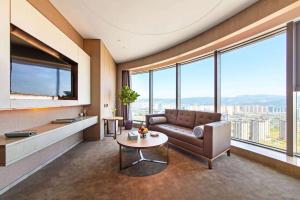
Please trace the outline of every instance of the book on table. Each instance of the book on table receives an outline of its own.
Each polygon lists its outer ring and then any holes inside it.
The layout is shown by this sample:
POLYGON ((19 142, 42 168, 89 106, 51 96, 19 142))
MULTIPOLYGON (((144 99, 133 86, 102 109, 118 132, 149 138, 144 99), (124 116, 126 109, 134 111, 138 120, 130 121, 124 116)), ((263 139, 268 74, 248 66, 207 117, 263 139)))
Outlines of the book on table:
POLYGON ((36 134, 36 132, 32 130, 24 130, 22 131, 16 131, 5 133, 4 135, 9 138, 22 137, 28 137, 32 136, 36 134))
POLYGON ((67 118, 63 119, 57 119, 51 122, 54 124, 68 123, 72 123, 77 121, 80 119, 76 118, 67 118))

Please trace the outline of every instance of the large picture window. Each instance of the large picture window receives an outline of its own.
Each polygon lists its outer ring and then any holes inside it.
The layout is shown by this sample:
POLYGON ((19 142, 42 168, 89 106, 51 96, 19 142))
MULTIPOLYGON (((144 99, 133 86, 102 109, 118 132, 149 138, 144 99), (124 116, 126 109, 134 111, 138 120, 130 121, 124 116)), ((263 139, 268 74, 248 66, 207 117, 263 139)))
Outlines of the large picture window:
MULTIPOLYGON (((176 66, 164 68, 141 74, 132 75, 133 89, 142 95, 140 99, 132 105, 133 119, 144 120, 146 115, 151 110, 153 114, 160 113, 164 113, 165 109, 176 109, 176 102, 181 102, 178 109, 192 110, 196 110, 208 112, 214 112, 215 105, 221 111, 223 120, 227 120, 231 121, 231 134, 233 139, 283 151, 287 150, 286 95, 286 51, 286 43, 287 35, 285 30, 279 30, 275 33, 271 33, 262 37, 251 40, 223 50, 213 55, 218 56, 218 67, 217 80, 214 80, 215 76, 214 68, 214 56, 209 56, 188 62, 183 63, 179 63, 180 70, 176 74, 176 66), (215 97, 214 94, 219 92, 219 88, 214 87, 215 81, 220 81, 220 97, 215 97), (176 89, 180 98, 176 101, 176 89), (176 85, 176 75, 180 81, 176 85), (151 101, 149 93, 153 95, 151 101), (149 108, 150 101, 152 108, 149 108), (151 81, 148 77, 152 77, 151 81)), ((297 153, 300 154, 300 95, 297 93, 297 153)))
POLYGON ((286 148, 286 72, 286 33, 281 33, 272 36, 232 50, 225 52, 221 54, 221 111, 224 118, 232 122, 232 137, 238 139, 257 143, 279 149, 285 150, 286 148))
POLYGON ((138 97, 137 101, 131 104, 132 119, 136 121, 145 121, 145 115, 148 114, 149 114, 149 72, 144 73, 132 74, 131 79, 132 89, 141 95, 138 97))
POLYGON ((172 109, 176 108, 176 68, 174 67, 170 67, 172 68, 168 68, 159 70, 153 72, 153 113, 164 113, 165 109, 172 108, 172 109))
POLYGON ((192 110, 197 110, 210 112, 214 112, 214 60, 212 56, 195 61, 181 65, 181 109, 192 110))

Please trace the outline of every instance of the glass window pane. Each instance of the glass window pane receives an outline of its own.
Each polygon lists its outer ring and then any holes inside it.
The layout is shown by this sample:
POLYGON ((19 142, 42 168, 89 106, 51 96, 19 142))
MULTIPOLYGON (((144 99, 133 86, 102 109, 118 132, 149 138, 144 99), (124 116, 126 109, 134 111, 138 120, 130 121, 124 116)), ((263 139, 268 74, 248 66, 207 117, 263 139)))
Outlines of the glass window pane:
POLYGON ((72 97, 72 78, 71 69, 59 69, 59 96, 62 97, 72 97))
POLYGON ((131 81, 132 89, 141 95, 138 97, 137 101, 133 103, 129 106, 131 106, 132 119, 136 121, 145 121, 145 115, 148 114, 149 114, 149 74, 148 72, 146 73, 135 74, 131 76, 131 81))
POLYGON ((286 148, 286 103, 285 98, 286 90, 286 34, 282 33, 274 36, 231 51, 226 52, 221 54, 221 110, 224 118, 232 121, 232 137, 257 143, 285 150, 286 148))
POLYGON ((181 68, 181 109, 192 110, 196 110, 212 112, 214 111, 214 60, 212 56, 207 58, 203 59, 197 61, 182 65, 181 68))
POLYGON ((176 69, 177 68, 174 67, 170 68, 159 70, 153 72, 153 113, 164 113, 165 109, 172 109, 176 108, 176 69))
POLYGON ((11 67, 11 93, 14 94, 35 95, 46 96, 57 96, 57 69, 53 68, 45 67, 40 66, 14 62, 12 62, 11 67))

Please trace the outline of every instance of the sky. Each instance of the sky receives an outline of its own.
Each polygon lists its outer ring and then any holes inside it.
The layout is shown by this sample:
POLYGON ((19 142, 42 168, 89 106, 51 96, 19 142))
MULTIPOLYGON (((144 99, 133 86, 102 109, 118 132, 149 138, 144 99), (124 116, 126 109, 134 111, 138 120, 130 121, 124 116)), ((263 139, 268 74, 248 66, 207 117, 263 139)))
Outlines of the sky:
MULTIPOLYGON (((221 54, 221 97, 231 97, 243 95, 285 95, 285 83, 286 41, 286 34, 283 33, 261 41, 239 48, 221 54)), ((204 59, 187 64, 181 66, 181 92, 182 98, 197 97, 213 97, 213 79, 214 69, 212 56, 204 59)), ((175 68, 170 68, 153 72, 154 98, 175 98, 176 93, 175 89, 176 85, 175 78, 176 73, 175 68)), ((132 75, 132 88, 140 94, 140 98, 148 98, 149 88, 149 77, 148 73, 132 75)))
MULTIPOLYGON (((57 78, 57 68, 46 67, 38 66, 27 64, 21 64, 12 62, 11 88, 12 92, 24 94, 30 94, 50 96, 56 96, 57 78)), ((60 69, 59 74, 60 79, 59 90, 61 97, 64 93, 64 91, 71 91, 71 70, 66 70, 60 69)))

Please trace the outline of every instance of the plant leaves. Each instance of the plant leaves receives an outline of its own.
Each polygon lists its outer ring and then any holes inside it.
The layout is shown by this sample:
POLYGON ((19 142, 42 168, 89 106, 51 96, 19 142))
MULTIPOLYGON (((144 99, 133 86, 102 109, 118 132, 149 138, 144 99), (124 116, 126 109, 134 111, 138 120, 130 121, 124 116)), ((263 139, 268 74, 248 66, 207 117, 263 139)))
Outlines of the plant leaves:
POLYGON ((123 105, 127 105, 131 103, 135 102, 140 95, 135 91, 131 89, 131 88, 126 85, 124 87, 123 85, 121 92, 120 91, 119 97, 123 105))

